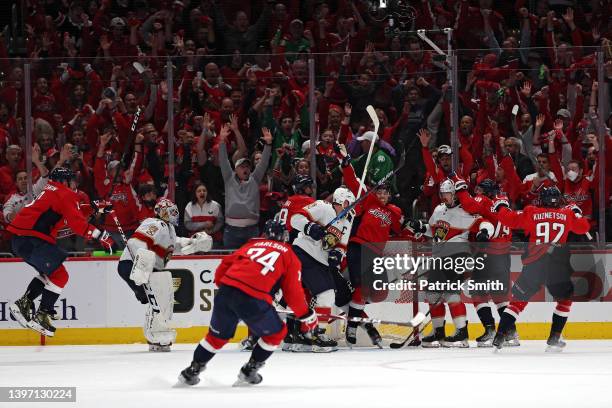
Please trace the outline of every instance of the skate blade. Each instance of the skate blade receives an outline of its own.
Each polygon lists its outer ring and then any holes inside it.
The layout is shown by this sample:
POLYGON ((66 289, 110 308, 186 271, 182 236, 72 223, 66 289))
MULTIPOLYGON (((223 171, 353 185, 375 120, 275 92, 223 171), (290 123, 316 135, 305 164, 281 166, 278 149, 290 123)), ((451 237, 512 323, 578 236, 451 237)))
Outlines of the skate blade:
POLYGON ((493 353, 496 354, 500 353, 502 352, 502 348, 500 347, 495 347, 494 345, 493 349, 493 353))
POLYGON ((22 327, 26 328, 30 328, 29 323, 29 321, 20 313, 19 308, 14 304, 9 305, 9 310, 11 315, 22 327))
POLYGON ((328 347, 312 346, 311 352, 316 353, 329 353, 334 352, 338 350, 338 347, 328 347))
POLYGON ((240 388, 241 387, 252 387, 262 382, 252 383, 247 381, 241 380, 243 379, 237 379, 232 385, 232 387, 240 388))
POLYGON ((493 347, 493 346, 492 342, 488 341, 490 342, 477 342, 477 347, 482 348, 489 348, 493 347))
POLYGON ((444 342, 442 343, 442 347, 447 348, 469 348, 469 342, 468 344, 466 340, 465 342, 444 342))
POLYGON ((430 343, 426 342, 422 342, 421 345, 421 347, 426 348, 440 348, 441 346, 441 345, 438 341, 430 343))
POLYGON ((47 337, 53 337, 55 332, 47 330, 38 324, 33 322, 34 321, 30 321, 28 325, 29 328, 47 337))
POLYGON ((184 388, 193 386, 197 385, 200 381, 200 378, 197 378, 197 381, 193 382, 195 383, 191 383, 187 382, 187 379, 181 374, 179 374, 178 379, 178 383, 174 385, 176 386, 174 387, 184 387, 184 388))
POLYGON ((564 350, 562 349, 566 346, 552 346, 548 345, 545 350, 545 352, 550 353, 560 353, 564 350))
POLYGON ((518 347, 520 346, 520 342, 517 340, 509 340, 504 342, 504 347, 518 347))

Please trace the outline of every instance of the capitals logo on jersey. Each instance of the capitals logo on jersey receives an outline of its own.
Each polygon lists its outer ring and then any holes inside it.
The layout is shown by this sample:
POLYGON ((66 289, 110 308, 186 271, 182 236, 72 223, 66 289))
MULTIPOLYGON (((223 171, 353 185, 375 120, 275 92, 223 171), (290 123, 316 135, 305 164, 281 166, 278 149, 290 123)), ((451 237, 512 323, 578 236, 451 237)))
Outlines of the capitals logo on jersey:
POLYGON ((392 221, 390 216, 389 213, 380 210, 380 209, 376 208, 372 208, 367 212, 371 215, 379 219, 380 219, 380 226, 383 227, 388 226, 392 224, 392 221))

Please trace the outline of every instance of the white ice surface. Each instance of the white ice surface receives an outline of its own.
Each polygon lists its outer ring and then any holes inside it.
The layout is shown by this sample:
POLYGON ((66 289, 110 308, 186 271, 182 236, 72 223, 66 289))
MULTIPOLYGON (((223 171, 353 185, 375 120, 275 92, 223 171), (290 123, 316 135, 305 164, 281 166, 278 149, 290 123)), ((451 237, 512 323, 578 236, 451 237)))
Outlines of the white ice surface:
POLYGON ((194 345, 175 345, 172 353, 149 353, 144 345, 13 347, 0 347, 0 386, 77 386, 77 403, 0 403, 0 407, 81 407, 94 408, 153 407, 172 408, 176 407, 299 408, 457 407, 573 407, 612 407, 612 341, 569 341, 565 352, 557 354, 544 353, 544 341, 524 341, 522 346, 494 354, 491 349, 378 350, 372 349, 341 350, 331 354, 301 354, 276 352, 260 372, 264 378, 263 384, 248 388, 232 388, 238 369, 248 358, 248 354, 237 350, 235 345, 230 345, 210 362, 198 386, 187 388, 176 388, 178 373, 191 362, 194 345))

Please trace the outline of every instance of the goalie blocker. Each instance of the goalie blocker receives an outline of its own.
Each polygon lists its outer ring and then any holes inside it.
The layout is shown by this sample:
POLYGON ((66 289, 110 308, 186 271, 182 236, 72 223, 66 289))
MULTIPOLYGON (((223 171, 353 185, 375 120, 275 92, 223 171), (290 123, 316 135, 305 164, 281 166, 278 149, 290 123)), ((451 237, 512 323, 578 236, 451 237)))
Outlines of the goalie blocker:
POLYGON ((177 237, 175 231, 174 226, 178 224, 178 210, 175 204, 167 199, 160 199, 155 207, 156 218, 148 218, 144 220, 126 244, 126 249, 121 256, 117 271, 134 293, 140 303, 147 305, 145 316, 144 334, 150 346, 150 351, 170 351, 170 347, 176 337, 176 332, 171 326, 174 298, 171 272, 165 270, 166 265, 173 254, 189 255, 197 252, 208 252, 212 246, 212 238, 202 231, 189 238, 177 237))

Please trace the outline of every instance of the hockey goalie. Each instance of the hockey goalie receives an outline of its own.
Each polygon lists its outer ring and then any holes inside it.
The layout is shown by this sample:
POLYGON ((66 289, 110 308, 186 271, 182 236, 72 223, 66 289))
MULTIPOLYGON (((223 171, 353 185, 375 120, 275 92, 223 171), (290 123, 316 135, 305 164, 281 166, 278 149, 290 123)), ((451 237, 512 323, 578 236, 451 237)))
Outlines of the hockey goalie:
POLYGON ((179 212, 177 207, 170 199, 162 198, 155 204, 154 211, 155 217, 145 219, 127 242, 127 247, 122 254, 118 267, 118 272, 135 294, 137 299, 143 304, 147 305, 145 314, 144 333, 148 343, 150 351, 170 351, 170 347, 176 338, 176 330, 171 327, 174 300, 173 293, 172 275, 165 268, 170 259, 172 254, 178 254, 187 255, 199 252, 208 252, 212 246, 212 238, 204 232, 197 233, 190 238, 177 237, 175 230, 179 220, 179 212))

